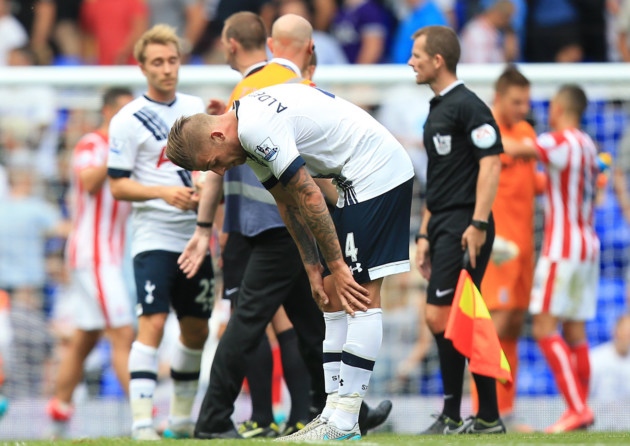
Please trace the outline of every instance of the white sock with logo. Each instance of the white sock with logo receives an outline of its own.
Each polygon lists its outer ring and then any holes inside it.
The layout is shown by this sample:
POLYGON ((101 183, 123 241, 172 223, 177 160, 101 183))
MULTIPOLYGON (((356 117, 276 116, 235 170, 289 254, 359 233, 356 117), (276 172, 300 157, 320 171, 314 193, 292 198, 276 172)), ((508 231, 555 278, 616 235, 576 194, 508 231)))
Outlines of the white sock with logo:
POLYGON ((153 399, 157 381, 158 363, 157 349, 135 341, 132 345, 129 357, 129 369, 130 373, 129 394, 133 422, 132 429, 144 427, 148 427, 153 425, 153 399))
POLYGON ((382 310, 378 308, 368 310, 364 312, 356 312, 354 317, 348 315, 348 325, 347 340, 343 347, 342 360, 340 369, 339 396, 336 409, 329 422, 342 430, 351 430, 358 421, 360 406, 367 391, 372 372, 382 341, 382 310))
POLYGON ((171 363, 171 377, 173 380, 173 388, 170 409, 169 420, 172 425, 176 425, 190 421, 191 413, 198 387, 201 361, 203 350, 197 350, 189 348, 182 344, 181 340, 178 340, 175 346, 173 357, 171 363))
POLYGON ((335 312, 324 312, 324 317, 326 329, 325 338, 323 342, 323 356, 324 362, 323 366, 325 382, 325 390, 328 395, 325 408, 320 416, 324 419, 328 419, 333 413, 336 407, 337 393, 339 386, 339 380, 342 350, 343 346, 346 341, 346 337, 348 326, 345 310, 335 312))

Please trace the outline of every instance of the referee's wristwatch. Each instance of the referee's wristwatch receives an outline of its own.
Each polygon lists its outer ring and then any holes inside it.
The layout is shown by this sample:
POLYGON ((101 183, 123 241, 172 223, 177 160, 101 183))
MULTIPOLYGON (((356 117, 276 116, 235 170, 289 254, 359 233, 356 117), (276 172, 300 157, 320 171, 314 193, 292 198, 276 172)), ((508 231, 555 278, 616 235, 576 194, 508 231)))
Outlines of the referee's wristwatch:
POLYGON ((474 218, 471 222, 471 225, 477 229, 482 231, 486 231, 488 228, 488 223, 487 221, 479 220, 474 220, 474 218))

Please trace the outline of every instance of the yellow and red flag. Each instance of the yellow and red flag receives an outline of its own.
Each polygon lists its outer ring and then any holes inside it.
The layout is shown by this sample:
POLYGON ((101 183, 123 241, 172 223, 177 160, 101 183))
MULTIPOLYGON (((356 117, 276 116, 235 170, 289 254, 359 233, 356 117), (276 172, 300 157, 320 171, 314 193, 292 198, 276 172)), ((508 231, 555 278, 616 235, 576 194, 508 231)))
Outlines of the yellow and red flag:
POLYGON ((461 270, 445 333, 446 338, 451 339, 456 349, 469 359, 469 368, 471 372, 496 378, 501 383, 510 385, 513 381, 510 367, 502 348, 488 310, 480 293, 466 269, 461 270))

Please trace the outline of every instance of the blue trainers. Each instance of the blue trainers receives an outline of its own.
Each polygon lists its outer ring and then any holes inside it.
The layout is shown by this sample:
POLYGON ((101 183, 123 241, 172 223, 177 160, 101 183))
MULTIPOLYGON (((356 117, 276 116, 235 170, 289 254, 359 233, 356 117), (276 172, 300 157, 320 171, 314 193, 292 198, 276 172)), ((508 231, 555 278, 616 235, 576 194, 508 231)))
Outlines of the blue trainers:
POLYGON ((9 406, 9 401, 7 397, 1 394, 0 395, 0 419, 5 415, 8 410, 9 406))
POLYGON ((191 421, 177 424, 171 424, 163 431, 162 437, 166 439, 187 439, 194 438, 194 431, 195 425, 191 421))

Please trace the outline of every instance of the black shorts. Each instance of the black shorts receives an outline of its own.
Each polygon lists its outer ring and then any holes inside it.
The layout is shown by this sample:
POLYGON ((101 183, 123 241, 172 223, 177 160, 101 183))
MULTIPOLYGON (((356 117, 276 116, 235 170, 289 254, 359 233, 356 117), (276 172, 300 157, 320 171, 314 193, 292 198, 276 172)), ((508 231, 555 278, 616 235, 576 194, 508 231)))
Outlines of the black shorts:
POLYGON ((138 316, 170 312, 171 305, 179 319, 184 316, 191 316, 201 318, 209 318, 214 304, 214 277, 211 259, 207 256, 196 275, 188 280, 177 264, 179 253, 158 250, 141 252, 133 258, 133 265, 137 296, 136 312, 138 316))
MULTIPOLYGON (((428 230, 431 264, 431 275, 427 289, 427 302, 434 305, 443 306, 451 305, 454 298, 454 293, 463 263, 464 252, 461 247, 461 241, 462 235, 471 222, 474 208, 464 208, 445 211, 431 215, 428 226, 428 230)), ((476 260, 476 268, 472 269, 469 264, 467 268, 474 283, 479 288, 491 254, 495 231, 494 220, 490 214, 486 240, 476 260)))
POLYGON ((238 232, 230 232, 226 244, 222 253, 223 267, 223 299, 231 299, 233 306, 236 302, 242 281, 253 248, 249 239, 238 232))
MULTIPOLYGON (((357 283, 366 283, 390 275, 410 271, 409 256, 410 218, 413 182, 413 178, 383 194, 367 201, 334 209, 332 217, 339 239, 341 249, 357 283)), ((329 275, 330 271, 325 267, 324 276, 329 275)))

